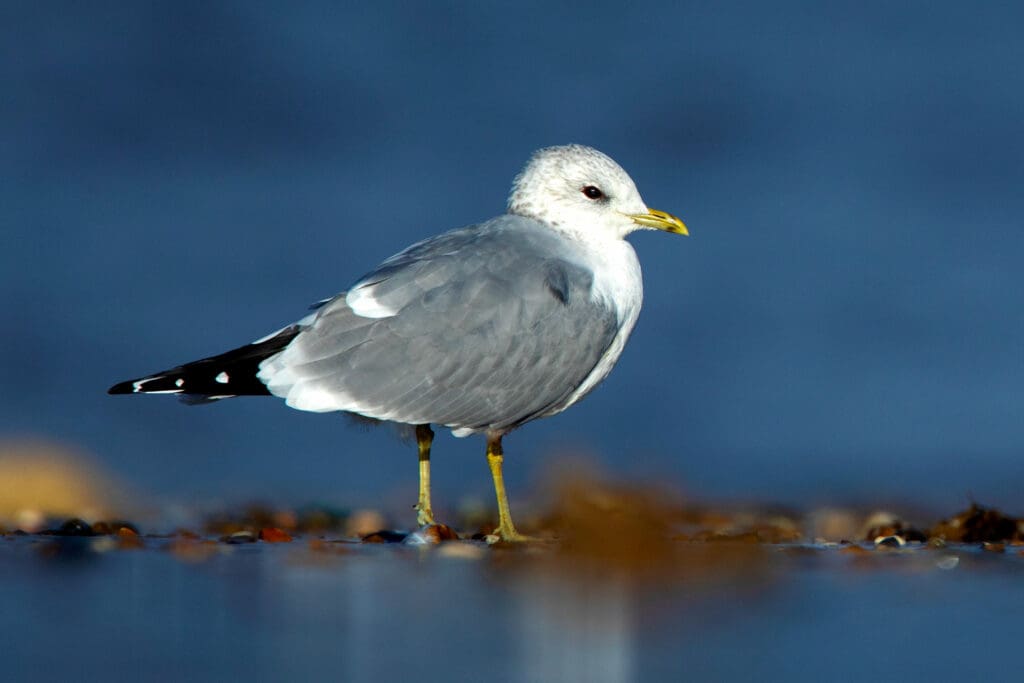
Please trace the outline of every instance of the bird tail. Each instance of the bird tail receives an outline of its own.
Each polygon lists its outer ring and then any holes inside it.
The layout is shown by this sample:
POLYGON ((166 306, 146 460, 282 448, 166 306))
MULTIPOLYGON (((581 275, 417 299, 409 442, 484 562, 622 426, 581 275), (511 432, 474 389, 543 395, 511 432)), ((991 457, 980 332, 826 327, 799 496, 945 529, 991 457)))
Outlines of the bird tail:
POLYGON ((270 395, 268 389, 258 378, 260 364, 267 358, 276 354, 289 344, 301 330, 300 325, 291 325, 266 338, 221 354, 182 365, 147 376, 118 383, 108 389, 109 394, 147 393, 152 394, 177 394, 183 402, 190 404, 200 404, 243 395, 270 395))

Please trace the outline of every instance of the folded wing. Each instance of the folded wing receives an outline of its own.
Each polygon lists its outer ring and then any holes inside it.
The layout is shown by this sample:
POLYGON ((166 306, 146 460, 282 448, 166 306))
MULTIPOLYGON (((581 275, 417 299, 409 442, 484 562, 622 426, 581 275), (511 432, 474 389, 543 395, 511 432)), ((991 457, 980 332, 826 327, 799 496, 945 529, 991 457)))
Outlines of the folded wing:
POLYGON ((281 352, 262 361, 258 376, 272 394, 285 398, 290 406, 311 411, 345 410, 384 420, 447 425, 465 433, 488 429, 508 429, 533 418, 560 411, 602 358, 620 330, 616 313, 591 297, 592 277, 586 267, 572 261, 560 235, 525 218, 506 216, 479 227, 451 232, 420 243, 384 262, 350 289, 324 305, 313 320, 281 352))

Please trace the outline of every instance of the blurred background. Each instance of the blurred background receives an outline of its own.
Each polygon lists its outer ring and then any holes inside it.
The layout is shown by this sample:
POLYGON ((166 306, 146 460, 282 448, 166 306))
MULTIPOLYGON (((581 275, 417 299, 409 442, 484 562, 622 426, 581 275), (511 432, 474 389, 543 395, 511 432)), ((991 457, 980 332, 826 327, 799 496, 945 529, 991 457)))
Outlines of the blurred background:
MULTIPOLYGON (((668 479, 692 496, 789 503, 892 501, 952 509, 972 499, 1020 510, 1024 472, 1022 262, 1024 258, 1024 46, 1020 5, 937 3, 656 3, 629 7, 610 1, 554 8, 547 4, 179 3, 6 4, 0 11, 0 315, 0 437, 70 443, 135 490, 168 502, 259 498, 356 504, 415 501, 415 450, 383 430, 368 430, 337 417, 290 411, 277 399, 241 399, 193 409, 166 397, 109 397, 110 384, 244 344, 304 315, 308 304, 341 291, 365 271, 412 241, 500 213, 513 176, 537 147, 578 141, 602 149, 629 170, 649 205, 681 216, 692 229, 688 239, 644 232, 631 238, 645 270, 646 305, 623 359, 601 388, 566 414, 529 425, 505 441, 512 498, 523 499, 555 456, 582 453, 619 477, 668 479)), ((467 495, 491 502, 482 440, 444 436, 435 445, 435 506, 443 510, 467 495)))

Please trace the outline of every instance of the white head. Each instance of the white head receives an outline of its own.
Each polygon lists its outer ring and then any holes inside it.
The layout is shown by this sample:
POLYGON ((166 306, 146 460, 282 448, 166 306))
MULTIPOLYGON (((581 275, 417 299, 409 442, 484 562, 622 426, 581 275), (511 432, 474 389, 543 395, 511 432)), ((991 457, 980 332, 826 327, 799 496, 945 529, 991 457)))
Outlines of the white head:
POLYGON ((574 144, 545 148, 537 151, 514 181, 508 204, 508 212, 543 221, 560 229, 619 239, 639 228, 659 229, 688 235, 686 227, 677 217, 647 208, 630 176, 611 158, 597 150, 586 146, 574 144))

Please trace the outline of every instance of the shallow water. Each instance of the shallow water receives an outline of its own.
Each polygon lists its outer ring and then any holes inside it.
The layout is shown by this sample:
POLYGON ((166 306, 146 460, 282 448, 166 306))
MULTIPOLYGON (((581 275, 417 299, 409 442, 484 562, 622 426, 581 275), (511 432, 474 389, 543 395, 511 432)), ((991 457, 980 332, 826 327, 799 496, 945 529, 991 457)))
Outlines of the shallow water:
POLYGON ((999 555, 968 547, 855 552, 814 545, 693 544, 676 542, 672 565, 658 568, 602 566, 592 558, 566 555, 555 545, 502 549, 468 541, 421 547, 330 542, 234 545, 195 542, 201 553, 172 552, 173 540, 146 538, 142 549, 119 550, 111 539, 7 537, 0 541, 0 563, 5 679, 21 681, 84 680, 478 680, 500 681, 769 680, 1020 680, 1012 662, 1022 631, 1024 559, 1014 547, 999 555))

